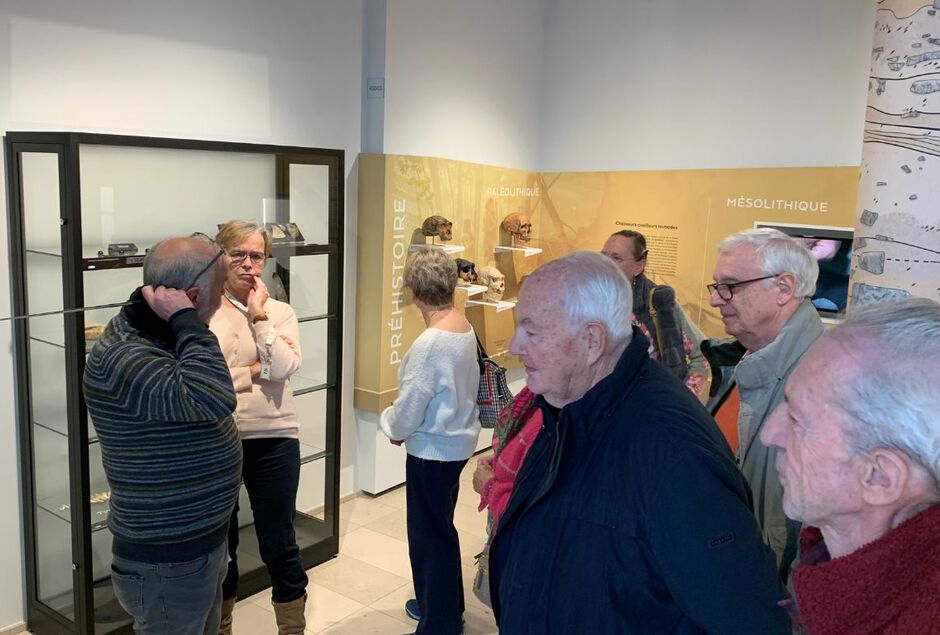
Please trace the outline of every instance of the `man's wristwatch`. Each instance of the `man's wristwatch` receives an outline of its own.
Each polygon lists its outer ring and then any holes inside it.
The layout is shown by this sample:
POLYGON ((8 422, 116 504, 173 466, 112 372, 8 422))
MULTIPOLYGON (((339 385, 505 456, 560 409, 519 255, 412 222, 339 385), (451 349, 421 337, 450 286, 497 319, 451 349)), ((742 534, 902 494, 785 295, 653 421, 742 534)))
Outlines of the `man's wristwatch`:
POLYGON ((254 324, 261 321, 266 321, 269 319, 267 315, 267 314, 262 312, 258 314, 252 318, 252 324, 254 324))

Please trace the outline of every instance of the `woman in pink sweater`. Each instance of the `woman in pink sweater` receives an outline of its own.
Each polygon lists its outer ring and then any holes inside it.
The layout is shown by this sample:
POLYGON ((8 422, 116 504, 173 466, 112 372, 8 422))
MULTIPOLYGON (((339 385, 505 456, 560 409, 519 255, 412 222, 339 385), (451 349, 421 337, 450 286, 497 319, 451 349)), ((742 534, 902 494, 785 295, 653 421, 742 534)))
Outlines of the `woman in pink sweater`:
MULTIPOLYGON (((244 452, 243 479, 250 500, 260 552, 272 581, 272 602, 280 635, 303 635, 305 626, 304 610, 307 580, 296 541, 293 522, 300 470, 299 423, 289 379, 301 364, 299 326, 295 313, 288 304, 272 299, 260 278, 272 241, 262 226, 246 221, 233 221, 221 226, 216 239, 230 259, 222 304, 210 322, 210 328, 216 335, 230 370, 237 398, 236 421, 244 452)), ((223 617, 220 633, 231 633, 238 574, 237 559, 238 525, 237 509, 231 520, 228 545, 231 559, 223 587, 223 617)))

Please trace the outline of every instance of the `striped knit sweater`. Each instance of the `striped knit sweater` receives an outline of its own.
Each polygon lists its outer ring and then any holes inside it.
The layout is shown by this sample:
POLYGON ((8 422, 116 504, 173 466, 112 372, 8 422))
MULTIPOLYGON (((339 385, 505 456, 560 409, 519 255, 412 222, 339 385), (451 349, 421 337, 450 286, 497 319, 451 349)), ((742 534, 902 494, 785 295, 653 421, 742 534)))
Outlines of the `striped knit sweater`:
POLYGON ((215 337, 192 310, 179 312, 167 323, 152 312, 138 289, 131 296, 132 303, 111 320, 87 360, 83 384, 86 403, 101 445, 103 465, 111 490, 109 525, 114 537, 112 553, 127 559, 153 563, 184 562, 206 554, 224 541, 240 485, 242 452, 232 415, 236 402, 231 377, 215 337))

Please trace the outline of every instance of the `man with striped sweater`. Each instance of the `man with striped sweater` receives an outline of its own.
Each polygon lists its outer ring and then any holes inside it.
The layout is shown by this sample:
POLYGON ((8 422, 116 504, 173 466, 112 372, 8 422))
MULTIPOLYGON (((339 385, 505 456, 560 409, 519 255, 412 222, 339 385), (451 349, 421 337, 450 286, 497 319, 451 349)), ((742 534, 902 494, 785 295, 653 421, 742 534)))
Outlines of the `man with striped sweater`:
POLYGON ((112 583, 117 599, 133 619, 136 634, 195 635, 218 632, 222 580, 226 571, 226 531, 239 492, 242 452, 232 414, 237 404, 230 374, 217 341, 206 325, 221 301, 226 256, 216 245, 196 238, 170 238, 152 247, 144 261, 144 285, 133 292, 129 303, 111 321, 88 358, 84 378, 84 396, 101 445, 103 465, 111 489, 109 526, 113 535, 112 583))

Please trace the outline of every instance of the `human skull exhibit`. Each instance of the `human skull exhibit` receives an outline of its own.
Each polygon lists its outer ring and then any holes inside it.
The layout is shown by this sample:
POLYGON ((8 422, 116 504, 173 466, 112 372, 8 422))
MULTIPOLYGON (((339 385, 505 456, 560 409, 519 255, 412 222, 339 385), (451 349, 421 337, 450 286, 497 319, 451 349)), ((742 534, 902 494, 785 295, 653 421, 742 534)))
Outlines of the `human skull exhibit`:
POLYGON ((458 285, 462 282, 469 284, 475 282, 478 278, 474 263, 468 260, 460 258, 455 258, 458 270, 458 285))
POLYGON ((505 290, 505 275, 493 266, 483 266, 478 273, 478 278, 481 283, 487 286, 487 290, 483 294, 483 299, 487 301, 501 301, 505 290))
POLYGON ((438 237, 443 241, 450 241, 452 238, 452 231, 453 223, 449 220, 442 216, 436 215, 425 218, 422 224, 422 232, 424 236, 438 237))
POLYGON ((501 226, 506 232, 510 234, 514 242, 526 243, 530 242, 532 226, 530 218, 527 214, 519 212, 515 212, 506 216, 502 221, 501 226))

